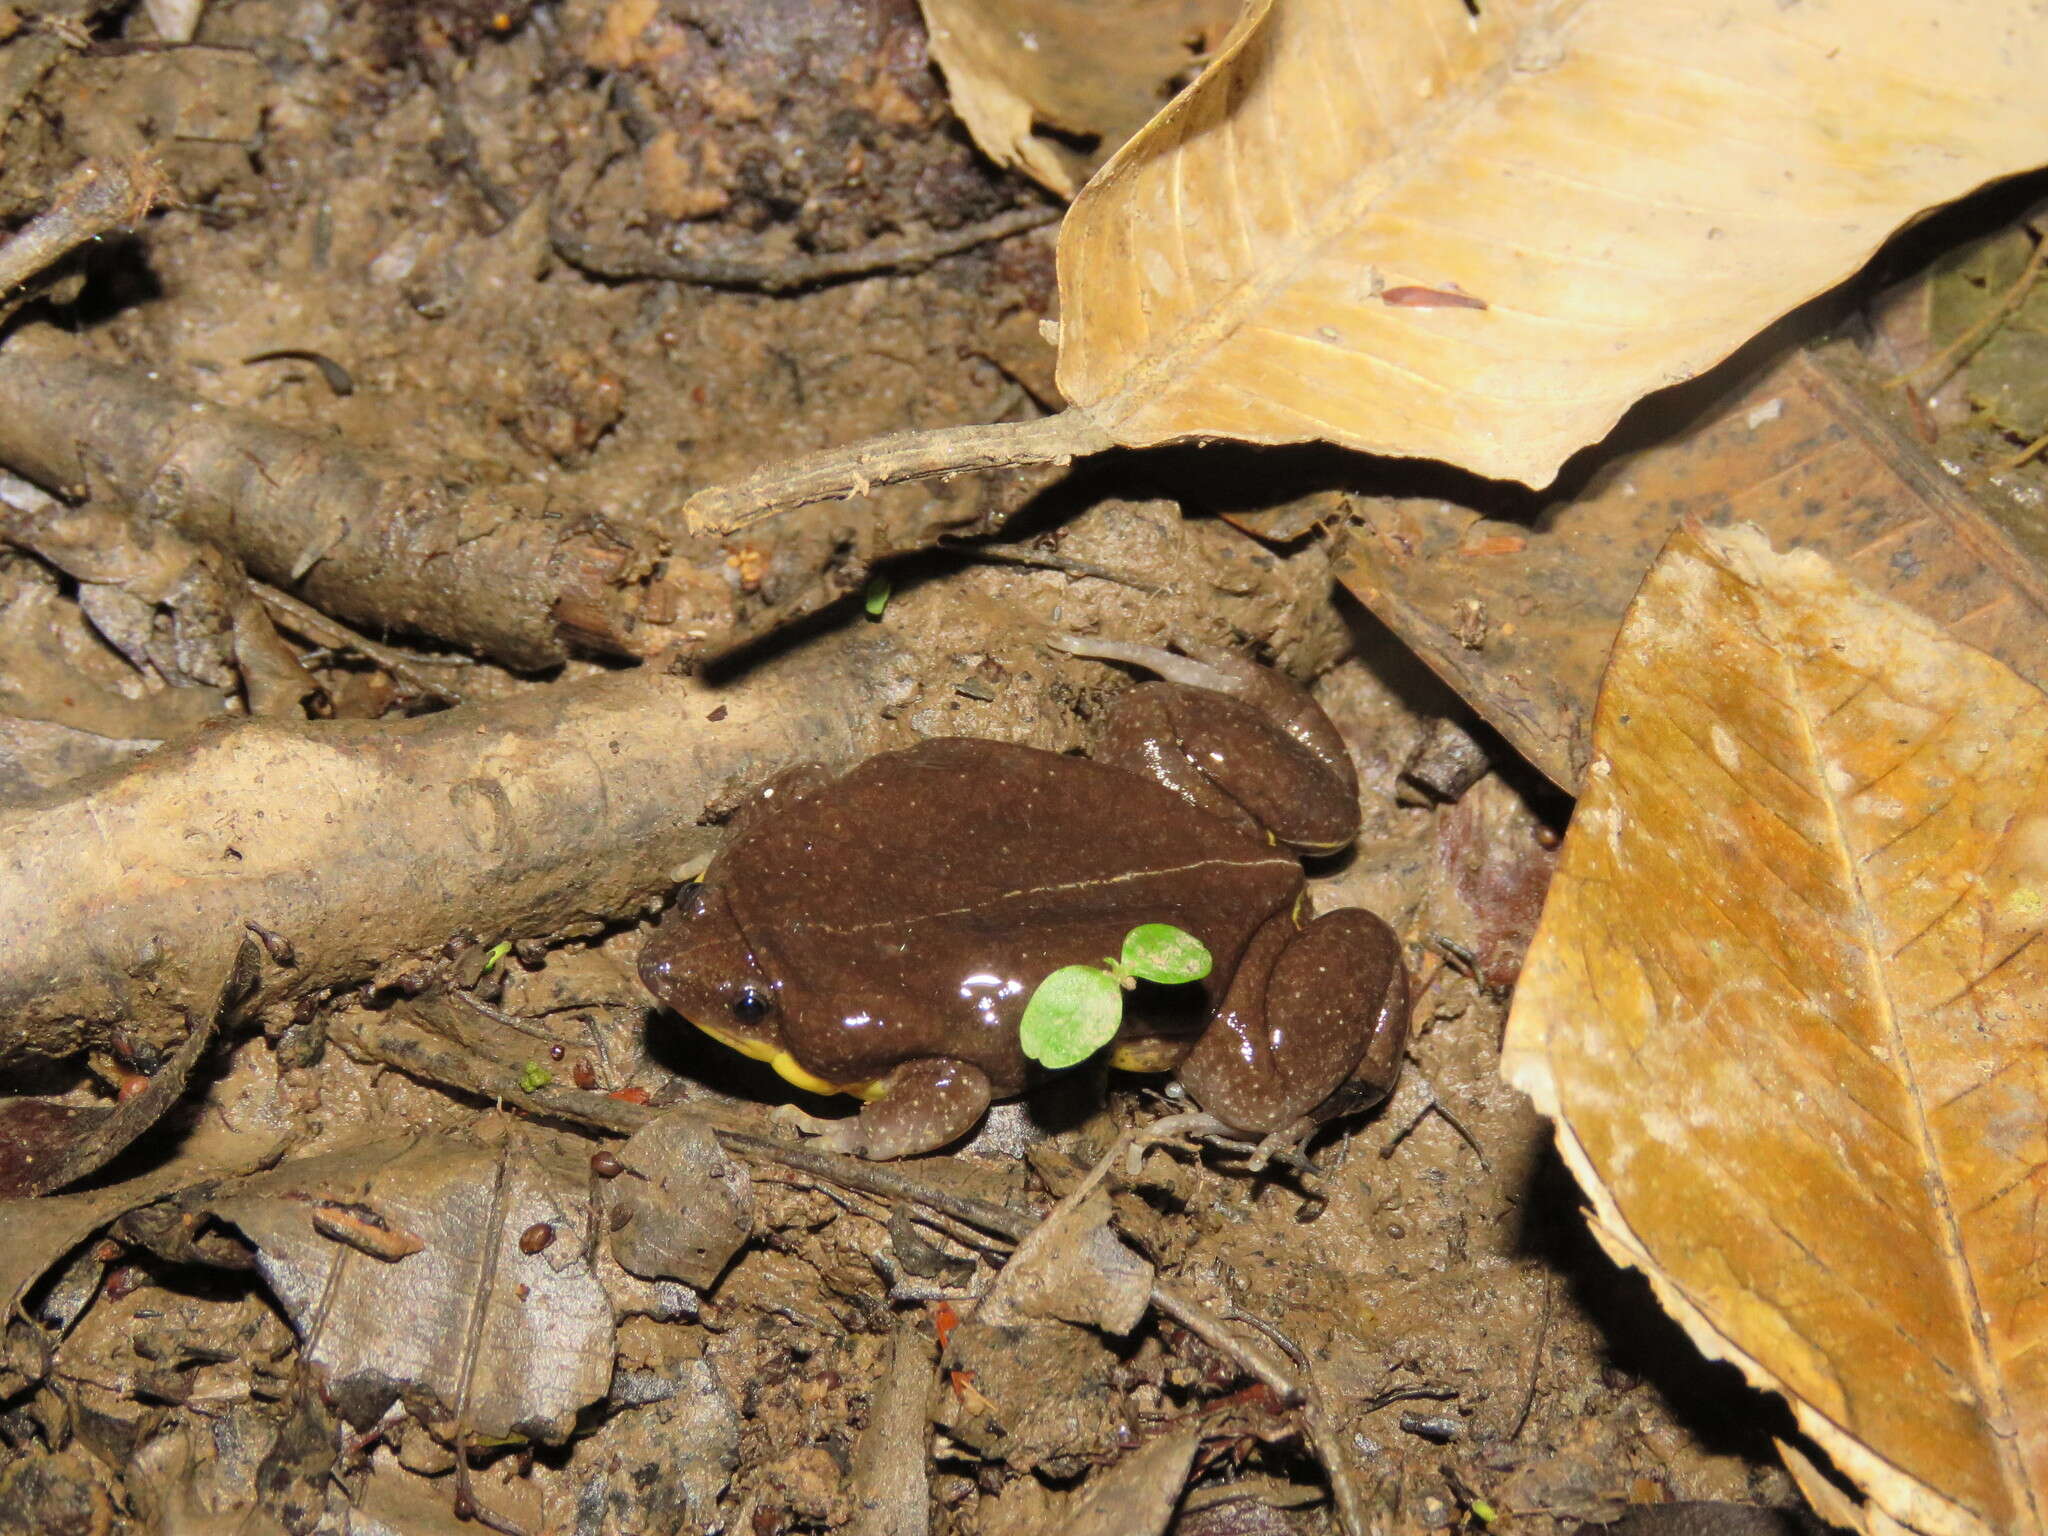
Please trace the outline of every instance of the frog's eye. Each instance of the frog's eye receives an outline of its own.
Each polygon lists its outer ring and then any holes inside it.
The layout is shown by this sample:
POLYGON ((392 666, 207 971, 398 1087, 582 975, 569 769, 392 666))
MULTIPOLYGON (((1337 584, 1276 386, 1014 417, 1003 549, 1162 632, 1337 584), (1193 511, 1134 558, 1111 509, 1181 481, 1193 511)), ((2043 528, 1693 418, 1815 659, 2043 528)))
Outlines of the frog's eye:
POLYGON ((741 986, 732 996, 729 1003, 731 1013, 740 1023, 748 1025, 758 1023, 772 1011, 773 999, 767 991, 749 982, 741 986))

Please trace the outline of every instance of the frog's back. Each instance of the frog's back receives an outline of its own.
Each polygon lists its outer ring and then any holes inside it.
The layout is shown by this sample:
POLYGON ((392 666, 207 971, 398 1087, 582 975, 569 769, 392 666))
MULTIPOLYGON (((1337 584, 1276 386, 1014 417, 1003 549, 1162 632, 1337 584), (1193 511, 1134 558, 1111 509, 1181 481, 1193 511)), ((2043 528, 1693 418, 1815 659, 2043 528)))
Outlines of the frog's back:
POLYGON ((749 868, 746 887, 794 892, 789 915, 831 931, 890 917, 912 923, 977 912, 997 921, 1102 906, 1120 911, 1131 903, 1133 889, 1185 883, 1197 891, 1219 878, 1241 897, 1248 885, 1288 895, 1300 884, 1299 862, 1259 837, 1206 816, 1163 787, 1119 769, 1022 746, 972 738, 934 738, 909 748, 872 757, 821 791, 795 815, 773 818, 732 854, 749 868))
POLYGON ((1297 895, 1303 876, 1293 856, 1193 808, 1163 787, 1116 768, 1009 744, 966 738, 937 738, 868 760, 797 806, 748 830, 721 859, 730 902, 751 947, 792 1004, 793 1046, 821 1069, 846 1069, 927 1051, 976 1061, 1001 1083, 1022 1070, 1013 1032, 1029 988, 1060 965, 1100 962, 1138 922, 1170 922, 1202 937, 1226 977, 1253 930, 1297 895))

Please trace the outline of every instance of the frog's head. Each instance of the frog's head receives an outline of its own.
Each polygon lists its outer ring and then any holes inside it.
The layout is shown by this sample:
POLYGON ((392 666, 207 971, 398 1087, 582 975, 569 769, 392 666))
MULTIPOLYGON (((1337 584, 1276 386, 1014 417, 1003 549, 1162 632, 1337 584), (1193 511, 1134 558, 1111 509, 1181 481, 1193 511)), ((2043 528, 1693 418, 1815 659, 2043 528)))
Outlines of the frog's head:
POLYGON ((663 1003, 711 1035, 750 1055, 764 1060, 783 1047, 774 982, 759 971, 747 943, 723 900, 700 883, 686 886, 641 953, 639 973, 644 985, 663 1003))
POLYGON ((688 885, 643 949, 638 966, 641 981, 657 999, 710 1036, 748 1056, 768 1063, 777 1073, 797 1087, 816 1093, 857 1092, 862 1089, 821 1079, 797 1063, 787 1046, 781 1013, 780 983, 763 972, 720 893, 701 884, 688 885))

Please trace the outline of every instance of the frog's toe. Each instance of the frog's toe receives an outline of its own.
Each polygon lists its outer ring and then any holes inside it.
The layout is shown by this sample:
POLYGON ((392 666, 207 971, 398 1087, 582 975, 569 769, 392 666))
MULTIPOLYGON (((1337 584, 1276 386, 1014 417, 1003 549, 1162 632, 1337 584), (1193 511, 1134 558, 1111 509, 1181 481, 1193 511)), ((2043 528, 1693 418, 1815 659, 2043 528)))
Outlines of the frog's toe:
POLYGON ((813 1145, 818 1149, 842 1155, 861 1157, 869 1155, 866 1151, 866 1139, 858 1115, 835 1121, 824 1121, 810 1116, 811 1124, 808 1128, 816 1137, 813 1145))
POLYGON ((924 1058, 900 1064, 880 1080, 880 1090, 853 1121, 840 1122, 826 1138, 839 1143, 832 1148, 881 1161, 936 1150, 967 1134, 978 1124, 994 1096, 991 1083, 982 1069, 967 1062, 945 1058, 924 1058))
POLYGON ((791 1137, 804 1136, 821 1137, 828 1136, 835 1127, 849 1122, 823 1118, 810 1114, 793 1104, 781 1104, 772 1109, 769 1118, 771 1128, 779 1134, 791 1137))
POLYGON ((1325 1123, 1319 1116, 1303 1115, 1287 1125, 1269 1133, 1251 1147, 1246 1170, 1253 1173, 1262 1172, 1269 1164, 1277 1163, 1309 1178, 1321 1178, 1322 1170, 1308 1158, 1304 1150, 1308 1142, 1325 1123))

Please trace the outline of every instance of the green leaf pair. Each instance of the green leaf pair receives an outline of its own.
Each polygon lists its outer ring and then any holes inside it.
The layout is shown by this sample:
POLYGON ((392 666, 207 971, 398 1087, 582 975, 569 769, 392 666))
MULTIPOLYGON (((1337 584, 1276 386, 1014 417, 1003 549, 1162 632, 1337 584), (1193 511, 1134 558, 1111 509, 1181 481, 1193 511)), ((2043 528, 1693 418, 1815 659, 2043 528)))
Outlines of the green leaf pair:
POLYGON ((1170 924, 1155 923, 1137 926, 1126 935, 1120 958, 1104 960, 1102 967, 1074 964, 1051 973, 1035 990, 1020 1022, 1020 1042, 1027 1057, 1057 1071, 1081 1063, 1113 1039, 1121 1022, 1122 994, 1140 979, 1171 985, 1200 980, 1208 975, 1214 962, 1208 950, 1197 937, 1170 924))

